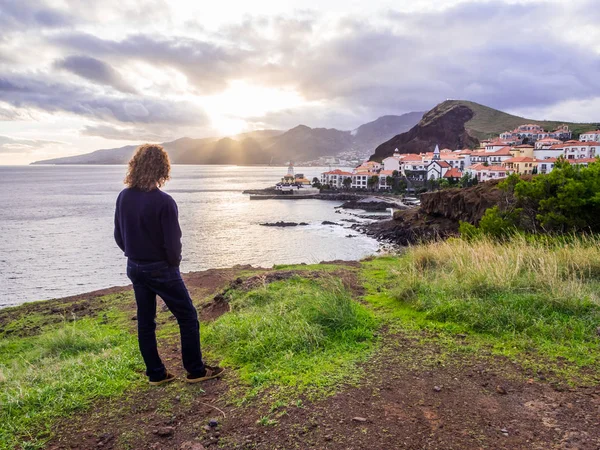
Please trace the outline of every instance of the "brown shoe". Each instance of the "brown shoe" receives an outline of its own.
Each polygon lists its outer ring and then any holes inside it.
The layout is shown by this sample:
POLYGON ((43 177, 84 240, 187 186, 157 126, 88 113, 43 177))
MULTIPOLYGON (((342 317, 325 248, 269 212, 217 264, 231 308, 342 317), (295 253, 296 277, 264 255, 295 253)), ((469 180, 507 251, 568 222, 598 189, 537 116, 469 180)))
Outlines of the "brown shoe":
POLYGON ((201 382, 220 377, 224 371, 224 369, 219 367, 213 367, 205 365, 206 372, 204 376, 195 376, 188 374, 185 380, 188 383, 197 383, 201 382))
POLYGON ((149 383, 150 385, 157 386, 173 381, 176 377, 175 375, 167 371, 165 374, 163 379, 156 381, 154 381, 150 380, 149 383))

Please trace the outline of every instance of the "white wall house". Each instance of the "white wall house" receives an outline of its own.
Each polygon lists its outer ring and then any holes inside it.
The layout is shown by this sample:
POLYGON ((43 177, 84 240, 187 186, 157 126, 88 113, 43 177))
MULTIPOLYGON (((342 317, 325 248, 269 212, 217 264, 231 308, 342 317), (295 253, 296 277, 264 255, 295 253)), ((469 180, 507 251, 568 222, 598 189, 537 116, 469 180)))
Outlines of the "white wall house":
POLYGON ((368 187, 368 179, 374 175, 378 175, 376 173, 362 172, 361 173, 355 174, 352 175, 352 182, 351 186, 352 188, 361 189, 367 189, 368 187))
POLYGON ((488 164, 493 165, 500 165, 506 160, 512 158, 511 147, 506 146, 496 151, 491 153, 487 156, 487 160, 488 164))
POLYGON ((538 150, 539 149, 548 149, 554 145, 557 145, 562 143, 560 140, 552 138, 547 138, 536 141, 534 145, 534 149, 538 150))
POLYGON ((591 131, 584 133, 580 135, 580 141, 585 142, 600 142, 600 130, 594 130, 596 131, 591 131))
POLYGON ((322 173, 321 176, 321 185, 328 185, 332 187, 339 188, 344 188, 343 180, 347 178, 352 179, 353 175, 352 173, 343 171, 339 169, 336 169, 331 171, 322 173))
POLYGON ((440 160, 435 160, 427 165, 427 180, 433 179, 435 180, 443 178, 447 171, 449 171, 452 167, 448 162, 440 160))
POLYGON ((563 156, 564 152, 562 148, 548 148, 546 149, 534 149, 533 155, 536 159, 540 160, 553 159, 563 156))
POLYGON ((513 172, 507 169, 502 166, 485 166, 482 164, 474 164, 465 171, 470 174, 470 176, 476 179, 481 182, 497 179, 505 178, 513 172))
POLYGON ((400 171, 400 167, 402 163, 402 159, 401 155, 394 154, 394 155, 386 158, 382 160, 383 166, 383 170, 390 171, 400 171))
POLYGON ((566 159, 570 160, 573 159, 578 159, 582 158, 586 159, 593 158, 600 154, 600 143, 596 142, 567 141, 563 144, 556 145, 551 147, 551 149, 561 149, 566 159))
POLYGON ((553 169, 556 162, 556 158, 546 158, 548 159, 543 159, 539 161, 538 168, 538 173, 541 174, 545 174, 550 173, 553 169))

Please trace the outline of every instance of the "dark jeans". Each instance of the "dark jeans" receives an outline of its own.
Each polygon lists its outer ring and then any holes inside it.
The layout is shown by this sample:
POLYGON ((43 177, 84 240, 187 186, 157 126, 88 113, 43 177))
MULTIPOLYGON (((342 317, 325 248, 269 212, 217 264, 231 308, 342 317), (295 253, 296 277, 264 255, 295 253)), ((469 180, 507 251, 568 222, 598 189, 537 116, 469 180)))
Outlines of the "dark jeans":
POLYGON ((158 353, 156 335, 156 295, 160 296, 177 320, 180 330, 183 365, 187 372, 195 376, 206 374, 200 347, 199 323, 197 313, 183 281, 178 267, 170 267, 167 262, 139 263, 129 260, 127 266, 127 274, 133 284, 137 308, 137 318, 139 347, 147 369, 146 373, 152 382, 164 378, 165 368, 158 353))

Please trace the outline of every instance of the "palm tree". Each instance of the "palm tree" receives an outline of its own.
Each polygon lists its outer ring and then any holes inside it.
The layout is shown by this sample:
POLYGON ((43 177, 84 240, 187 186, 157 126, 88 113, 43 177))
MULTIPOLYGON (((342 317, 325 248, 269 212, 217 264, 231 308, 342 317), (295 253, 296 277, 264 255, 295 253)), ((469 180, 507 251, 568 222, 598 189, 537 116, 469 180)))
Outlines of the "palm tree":
POLYGON ((374 190, 374 188, 379 182, 379 177, 374 175, 374 176, 369 177, 367 181, 367 186, 373 190, 374 190))
POLYGON ((347 177, 343 179, 342 183, 345 189, 348 190, 350 189, 352 183, 352 179, 349 177, 347 177))

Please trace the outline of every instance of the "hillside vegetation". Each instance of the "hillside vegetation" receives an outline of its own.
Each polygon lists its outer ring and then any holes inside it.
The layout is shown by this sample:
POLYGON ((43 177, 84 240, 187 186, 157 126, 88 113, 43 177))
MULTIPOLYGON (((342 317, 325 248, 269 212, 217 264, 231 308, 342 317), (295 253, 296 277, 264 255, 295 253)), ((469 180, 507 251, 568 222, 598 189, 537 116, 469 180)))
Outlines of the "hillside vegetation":
MULTIPOLYGON (((402 254, 371 259, 355 265, 280 266, 270 271, 236 272, 241 278, 223 290, 219 301, 226 301, 232 310, 202 325, 203 347, 209 361, 219 361, 230 370, 231 393, 221 395, 231 406, 226 415, 252 416, 258 425, 276 427, 286 414, 308 408, 307 402, 329 397, 345 389, 365 383, 372 367, 399 372, 385 342, 404 346, 397 352, 401 362, 415 370, 439 371, 441 367, 466 357, 489 367, 502 363, 497 357, 508 358, 526 377, 544 383, 596 386, 600 383, 600 338, 596 332, 600 319, 600 241, 596 238, 574 239, 569 245, 550 239, 533 241, 518 236, 502 244, 485 238, 470 242, 458 239, 412 247, 402 254)), ((138 410, 135 399, 152 398, 152 392, 161 394, 150 425, 145 413, 137 424, 114 424, 115 448, 147 448, 153 438, 156 420, 172 421, 172 408, 160 399, 178 397, 183 405, 202 400, 204 390, 193 390, 177 382, 165 390, 150 390, 144 382, 141 361, 136 346, 132 292, 86 300, 96 307, 84 318, 69 303, 49 301, 0 311, 0 449, 43 448, 47 440, 69 431, 66 423, 59 430, 53 426, 65 416, 75 425, 86 418, 92 405, 101 419, 115 415, 125 403, 138 410), (98 403, 102 398, 114 398, 114 402, 98 403), (62 320, 57 320, 58 311, 66 311, 62 320)), ((159 338, 163 351, 177 345, 178 331, 168 312, 158 312, 159 338)), ((200 312, 212 308, 214 293, 191 290, 200 312)), ((190 430, 197 421, 196 413, 190 413, 190 430)), ((240 448, 232 442, 222 441, 226 448, 240 448)), ((79 440, 82 424, 72 430, 79 440)), ((369 401, 361 407, 365 415, 370 407, 369 401)), ((132 412, 122 409, 129 422, 132 412)), ((178 415, 181 424, 188 418, 178 415)), ((341 440, 338 448, 348 448, 341 440)))
POLYGON ((512 130, 520 125, 529 123, 542 125, 546 130, 551 131, 563 124, 569 125, 575 139, 583 132, 597 127, 595 123, 574 123, 557 120, 553 121, 537 120, 519 117, 474 102, 462 100, 448 100, 439 104, 425 114, 419 123, 406 132, 397 135, 377 147, 371 159, 379 161, 392 154, 396 148, 402 153, 418 153, 432 151, 437 144, 442 148, 446 147, 451 149, 472 148, 476 147, 481 140, 496 137, 502 132, 512 130))
POLYGON ((426 124, 434 119, 443 115, 453 108, 459 106, 465 106, 472 110, 474 114, 472 118, 466 122, 465 126, 469 133, 480 140, 489 138, 496 137, 502 132, 514 129, 520 125, 527 124, 534 124, 541 125, 545 129, 551 131, 564 124, 568 125, 575 136, 579 136, 580 133, 588 131, 593 128, 597 124, 591 123, 578 123, 555 120, 538 120, 525 118, 509 114, 499 110, 479 104, 474 102, 462 100, 447 100, 438 105, 432 110, 425 114, 421 123, 426 124))

